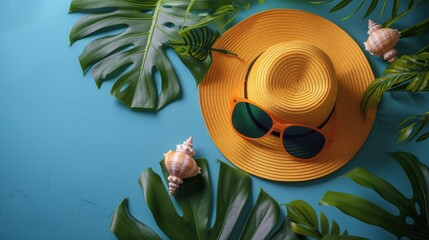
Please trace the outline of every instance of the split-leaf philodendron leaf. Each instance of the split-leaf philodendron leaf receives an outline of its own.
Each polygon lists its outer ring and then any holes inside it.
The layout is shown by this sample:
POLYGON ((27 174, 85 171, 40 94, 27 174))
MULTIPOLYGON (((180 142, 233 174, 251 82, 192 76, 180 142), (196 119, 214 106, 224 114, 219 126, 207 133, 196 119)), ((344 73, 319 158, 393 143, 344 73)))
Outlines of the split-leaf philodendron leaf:
MULTIPOLYGON (((180 90, 178 78, 170 60, 166 53, 168 40, 179 38, 179 31, 190 28, 205 19, 203 23, 197 26, 203 27, 214 22, 224 22, 231 17, 229 11, 222 11, 217 18, 206 20, 210 13, 228 5, 237 12, 240 8, 240 4, 246 6, 247 1, 220 0, 149 0, 145 1, 137 0, 72 0, 70 7, 70 12, 82 12, 86 14, 74 26, 70 34, 71 45, 78 40, 103 33, 104 35, 87 44, 79 59, 83 71, 85 72, 92 68, 91 73, 98 87, 100 87, 104 81, 118 77, 112 88, 111 93, 127 106, 131 108, 149 110, 158 110, 176 99, 180 96, 180 90), (160 86, 157 86, 156 73, 160 76, 160 86)), ((200 63, 190 65, 185 62, 192 73, 201 71, 200 63)), ((208 69, 204 65, 202 69, 208 69)))
MULTIPOLYGON (((210 222, 214 207, 212 201, 212 186, 209 175, 207 161, 203 159, 196 159, 197 163, 201 168, 201 174, 185 180, 175 192, 174 198, 183 212, 182 217, 178 214, 164 183, 159 175, 148 169, 141 174, 140 183, 144 194, 144 198, 158 226, 169 239, 185 240, 192 239, 208 239, 229 239, 234 229, 240 226, 239 219, 241 215, 246 215, 247 219, 241 229, 238 239, 267 239, 265 238, 296 240, 301 238, 290 231, 289 220, 280 218, 280 208, 276 201, 262 190, 249 214, 248 202, 251 192, 251 180, 248 174, 233 168, 221 162, 220 168, 216 202, 215 221, 211 224, 210 222), (284 221, 280 227, 280 221, 284 221)), ((117 209, 113 218, 111 229, 119 239, 161 239, 158 235, 147 226, 133 217, 128 210, 126 198, 117 209)), ((164 180, 167 181, 168 174, 162 160, 161 165, 163 172, 164 180)))
POLYGON ((402 152, 395 152, 392 155, 401 165, 407 175, 410 182, 413 193, 411 198, 407 197, 385 180, 376 176, 361 168, 357 168, 345 175, 358 184, 372 190, 388 202, 392 204, 399 210, 399 214, 394 214, 386 210, 374 203, 357 195, 345 193, 328 191, 321 200, 321 204, 326 205, 334 206, 346 214, 372 225, 378 226, 395 235, 399 239, 405 238, 415 240, 425 240, 429 239, 429 168, 418 160, 413 154, 402 152))

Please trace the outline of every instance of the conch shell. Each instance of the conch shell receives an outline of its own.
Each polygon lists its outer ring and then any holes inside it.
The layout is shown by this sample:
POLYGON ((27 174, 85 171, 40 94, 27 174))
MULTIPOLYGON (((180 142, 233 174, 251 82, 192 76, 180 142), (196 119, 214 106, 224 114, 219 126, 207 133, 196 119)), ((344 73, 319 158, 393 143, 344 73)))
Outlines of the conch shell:
POLYGON ((164 153, 165 165, 169 173, 170 174, 168 178, 169 184, 169 192, 172 196, 176 190, 183 181, 181 179, 189 178, 201 173, 201 168, 197 164, 193 158, 195 154, 193 147, 193 140, 191 136, 181 144, 176 146, 176 151, 169 150, 165 155, 164 153))
POLYGON ((364 44, 365 45, 365 49, 373 55, 382 56, 383 54, 384 60, 391 62, 397 59, 396 54, 397 52, 395 48, 394 48, 399 41, 400 37, 400 33, 398 30, 389 28, 384 28, 380 25, 369 19, 368 32, 369 36, 367 40, 364 44))

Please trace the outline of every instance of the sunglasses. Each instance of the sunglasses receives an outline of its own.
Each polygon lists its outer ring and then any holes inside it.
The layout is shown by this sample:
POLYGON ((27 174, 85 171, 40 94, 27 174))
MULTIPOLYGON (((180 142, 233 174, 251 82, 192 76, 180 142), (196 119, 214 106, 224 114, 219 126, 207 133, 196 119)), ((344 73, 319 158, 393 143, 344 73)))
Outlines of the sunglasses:
POLYGON ((260 105, 248 99, 246 85, 248 76, 252 63, 245 78, 241 81, 230 100, 230 113, 232 126, 238 135, 248 140, 258 140, 270 135, 277 135, 280 139, 281 144, 285 153, 299 160, 310 160, 318 155, 326 149, 330 144, 333 131, 333 124, 328 124, 329 120, 333 117, 335 111, 333 109, 327 120, 318 127, 308 125, 299 123, 285 123, 280 121, 266 109, 260 105), (244 88, 244 97, 238 96, 242 88, 244 88))

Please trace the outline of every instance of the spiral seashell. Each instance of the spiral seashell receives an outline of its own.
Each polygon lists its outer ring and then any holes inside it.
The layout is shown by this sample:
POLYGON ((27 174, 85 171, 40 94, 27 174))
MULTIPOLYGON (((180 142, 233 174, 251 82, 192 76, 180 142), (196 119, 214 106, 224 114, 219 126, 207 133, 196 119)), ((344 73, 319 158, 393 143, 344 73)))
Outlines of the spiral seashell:
POLYGON ((367 34, 370 35, 374 32, 382 28, 382 26, 381 25, 376 23, 370 19, 369 20, 368 26, 368 30, 367 34))
POLYGON ((397 52, 395 48, 394 48, 399 41, 400 37, 400 33, 398 30, 389 28, 382 28, 381 25, 376 24, 373 20, 369 20, 368 31, 369 36, 367 40, 364 44, 366 49, 370 54, 378 56, 383 56, 385 60, 391 62, 397 59, 396 54, 397 52))
POLYGON ((169 150, 165 155, 164 153, 165 165, 169 173, 170 174, 168 178, 169 184, 169 192, 171 196, 183 181, 182 179, 189 178, 201 173, 201 168, 197 164, 193 158, 195 154, 193 147, 193 140, 191 136, 181 144, 176 146, 176 151, 169 150))

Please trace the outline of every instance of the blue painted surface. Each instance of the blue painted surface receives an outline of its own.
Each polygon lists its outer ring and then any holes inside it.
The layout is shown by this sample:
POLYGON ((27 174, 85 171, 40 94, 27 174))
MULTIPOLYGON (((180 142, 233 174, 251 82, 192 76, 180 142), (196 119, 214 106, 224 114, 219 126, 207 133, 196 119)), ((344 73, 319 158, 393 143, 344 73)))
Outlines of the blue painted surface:
MULTIPOLYGON (((116 239, 109 229, 113 211, 125 196, 129 198, 132 214, 159 232, 153 219, 143 200, 142 193, 137 181, 140 173, 150 167, 160 173, 159 162, 165 152, 192 134, 198 156, 209 159, 212 180, 216 183, 219 166, 215 159, 226 160, 217 149, 210 138, 201 115, 197 89, 190 73, 177 59, 172 60, 180 77, 184 97, 154 115, 129 110, 109 94, 112 82, 105 83, 99 91, 89 75, 83 76, 77 59, 87 40, 69 46, 68 33, 81 14, 67 15, 70 0, 1 0, 0 5, 0 120, 0 239, 116 239)), ((281 204, 297 199, 306 200, 318 210, 326 212, 329 218, 334 218, 351 233, 373 239, 395 239, 389 233, 346 216, 333 207, 317 206, 325 191, 332 190, 356 193, 379 203, 394 212, 394 208, 380 199, 373 193, 357 186, 348 179, 338 177, 357 166, 361 166, 386 179, 410 196, 411 190, 398 164, 384 153, 400 150, 411 151, 428 165, 428 142, 406 144, 395 144, 396 125, 408 116, 428 111, 429 94, 386 94, 379 107, 374 127, 366 143, 358 154, 342 169, 322 179, 299 183, 278 183, 253 177, 254 200, 261 187, 281 204)), ((293 0, 289 1, 271 0, 238 14, 236 22, 264 9, 279 8, 303 9, 326 17, 343 28, 360 44, 366 40, 367 21, 361 19, 364 9, 347 21, 340 21, 351 9, 335 13, 327 13, 332 5, 313 6, 304 1, 293 0)), ((400 54, 415 52, 428 42, 428 34, 422 37, 401 40, 398 49, 400 54)), ((424 18, 428 14, 422 7, 399 23, 399 27, 424 18)), ((366 54, 376 75, 380 75, 387 64, 380 59, 366 54)))

